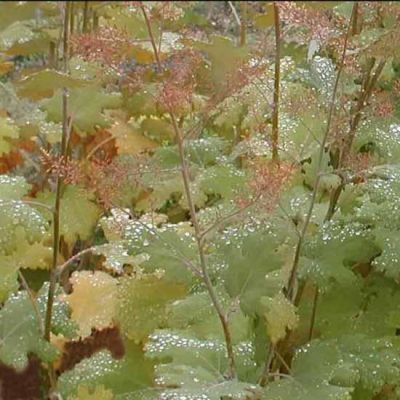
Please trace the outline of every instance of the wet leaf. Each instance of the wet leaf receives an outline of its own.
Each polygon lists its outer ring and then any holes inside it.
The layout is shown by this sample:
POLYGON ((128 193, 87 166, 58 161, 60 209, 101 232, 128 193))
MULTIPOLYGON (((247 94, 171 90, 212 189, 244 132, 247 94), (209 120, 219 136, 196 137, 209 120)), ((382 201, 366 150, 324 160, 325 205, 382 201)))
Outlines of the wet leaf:
POLYGON ((117 281, 113 278, 104 272, 98 271, 93 272, 88 271, 74 272, 70 280, 73 287, 72 293, 61 297, 65 300, 72 310, 71 318, 79 325, 79 336, 84 337, 89 336, 93 328, 101 329, 110 326, 113 322, 115 316, 117 303, 117 281))
POLYGON ((51 97, 57 89, 65 88, 73 88, 82 86, 85 82, 81 80, 75 79, 61 72, 53 70, 46 69, 36 73, 30 74, 16 83, 17 94, 22 97, 27 97, 33 100, 38 100, 47 97, 51 97))

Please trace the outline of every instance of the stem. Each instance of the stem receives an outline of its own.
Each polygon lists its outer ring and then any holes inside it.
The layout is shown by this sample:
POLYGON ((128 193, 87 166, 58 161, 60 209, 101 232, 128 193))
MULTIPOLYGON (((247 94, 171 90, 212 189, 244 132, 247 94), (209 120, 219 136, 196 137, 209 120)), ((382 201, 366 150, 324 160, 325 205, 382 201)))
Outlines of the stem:
MULTIPOLYGON (((338 160, 334 168, 337 169, 342 169, 348 157, 360 122, 362 117, 362 113, 369 99, 383 69, 386 61, 381 61, 376 68, 374 73, 372 73, 375 62, 372 58, 369 65, 362 82, 361 92, 354 110, 353 115, 350 121, 350 127, 349 132, 346 138, 338 160)), ((333 216, 336 210, 338 201, 345 185, 343 183, 332 192, 327 213, 324 221, 329 221, 333 216)))
POLYGON ((279 130, 279 109, 280 87, 280 69, 281 47, 280 17, 279 16, 279 7, 276 1, 273 3, 274 13, 275 37, 275 62, 274 85, 273 105, 272 122, 272 160, 276 162, 279 160, 278 150, 279 130))
POLYGON ((86 157, 87 160, 89 160, 101 147, 115 139, 115 137, 114 136, 110 136, 99 143, 92 149, 90 151, 86 157))
POLYGON ((49 55, 48 64, 49 68, 56 68, 56 45, 54 41, 52 39, 49 44, 49 55))
POLYGON ((270 367, 273 361, 275 354, 275 345, 271 343, 269 349, 264 367, 263 373, 262 373, 258 383, 261 386, 266 386, 269 380, 269 376, 271 375, 270 371, 270 367))
POLYGON ((341 59, 339 64, 334 87, 332 94, 328 115, 326 128, 320 147, 317 164, 317 175, 312 194, 310 205, 307 214, 296 248, 295 255, 291 270, 290 276, 287 287, 287 297, 291 300, 293 300, 295 279, 302 246, 312 215, 315 204, 320 182, 320 172, 322 165, 323 156, 325 152, 325 148, 330 131, 334 112, 339 82, 344 65, 344 61, 351 29, 351 23, 354 17, 354 4, 353 7, 348 30, 347 31, 343 48, 341 59))
MULTIPOLYGON (((201 236, 201 229, 197 217, 195 207, 191 192, 189 170, 185 154, 184 141, 184 136, 178 124, 177 119, 173 110, 168 101, 166 105, 169 114, 174 132, 176 136, 180 160, 182 176, 192 224, 194 228, 196 241, 199 255, 201 274, 202 272, 202 278, 214 307, 218 315, 224 334, 227 353, 229 366, 228 373, 228 379, 234 378, 236 374, 235 360, 234 356, 232 338, 227 317, 219 300, 215 291, 208 273, 208 269, 201 236)), ((162 67, 151 25, 144 5, 141 2, 141 8, 145 21, 156 61, 160 72, 162 71, 162 67)))
MULTIPOLYGON (((57 279, 57 264, 60 242, 60 208, 61 202, 62 180, 59 176, 56 179, 56 196, 53 214, 53 253, 52 264, 50 272, 50 282, 47 300, 46 314, 45 316, 44 339, 50 341, 51 326, 53 306, 57 279)), ((65 0, 64 11, 63 36, 63 72, 68 73, 68 63, 69 53, 68 49, 69 41, 69 24, 71 3, 65 0)), ((65 155, 68 133, 69 124, 68 117, 68 93, 66 88, 64 88, 63 95, 63 120, 62 131, 61 156, 65 155)), ((49 367, 49 372, 50 386, 51 391, 55 391, 57 382, 52 364, 50 362, 49 367)))
POLYGON ((28 285, 26 280, 24 276, 21 271, 22 270, 18 270, 18 275, 22 286, 27 293, 29 297, 31 303, 38 322, 39 328, 41 333, 44 334, 44 326, 41 314, 35 297, 28 285))
POLYGON ((231 9, 234 16, 236 22, 239 28, 241 27, 241 23, 240 18, 237 12, 235 7, 232 2, 233 1, 228 1, 228 3, 231 9))
POLYGON ((355 12, 354 10, 354 16, 352 24, 352 29, 351 33, 353 36, 360 32, 358 32, 359 8, 359 3, 360 2, 356 1, 354 3, 355 12))
POLYGON ((89 247, 79 252, 73 256, 71 257, 62 264, 57 267, 56 266, 55 274, 56 272, 56 277, 61 276, 69 266, 70 265, 84 255, 95 250, 95 248, 93 247, 89 247))
MULTIPOLYGON (((351 32, 352 22, 355 10, 353 5, 352 13, 350 18, 349 25, 346 35, 340 62, 338 66, 338 70, 332 94, 328 115, 326 128, 320 147, 317 165, 317 177, 314 186, 309 207, 305 221, 299 236, 291 269, 290 274, 285 293, 286 297, 293 303, 298 302, 299 298, 295 291, 296 274, 303 243, 307 232, 314 208, 317 196, 321 174, 320 172, 326 144, 329 136, 335 105, 339 82, 344 65, 344 61, 346 53, 348 41, 351 32)), ((275 356, 270 357, 270 353, 269 353, 265 363, 264 370, 259 382, 265 385, 268 381, 268 377, 270 373, 271 366, 274 364, 275 356)), ((281 343, 278 343, 278 352, 280 349, 279 345, 285 345, 290 335, 289 331, 281 343)))
POLYGON ((243 1, 241 2, 240 3, 241 14, 240 27, 240 47, 242 47, 246 45, 247 35, 247 7, 248 9, 247 1, 243 1))
POLYGON ((75 20, 74 9, 74 1, 70 1, 70 18, 69 22, 70 28, 70 35, 73 35, 74 31, 75 20))
POLYGON ((317 307, 319 295, 319 290, 318 286, 316 286, 314 295, 313 302, 312 312, 310 326, 309 331, 309 335, 308 340, 311 341, 313 337, 313 333, 315 324, 317 307))
POLYGON ((92 30, 96 30, 98 28, 99 24, 99 17, 96 12, 97 11, 93 11, 93 23, 92 30))
POLYGON ((256 203, 262 195, 258 195, 256 198, 247 205, 237 210, 233 211, 233 212, 222 217, 219 220, 212 224, 203 231, 200 233, 200 237, 202 241, 203 241, 208 234, 233 218, 237 216, 238 216, 251 207, 256 204, 256 203))
POLYGON ((82 31, 84 33, 86 33, 88 31, 89 7, 89 2, 86 0, 85 0, 84 5, 83 14, 82 31))

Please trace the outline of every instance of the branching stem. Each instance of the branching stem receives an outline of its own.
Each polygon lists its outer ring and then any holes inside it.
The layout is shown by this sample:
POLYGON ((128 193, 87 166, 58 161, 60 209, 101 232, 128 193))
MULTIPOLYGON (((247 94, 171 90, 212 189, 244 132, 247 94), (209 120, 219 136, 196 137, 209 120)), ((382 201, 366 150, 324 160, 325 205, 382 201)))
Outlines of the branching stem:
MULTIPOLYGON (((57 175, 56 182, 56 195, 53 213, 53 252, 52 263, 50 273, 50 281, 47 302, 44 330, 44 339, 50 341, 53 305, 57 280, 57 264, 60 242, 60 219, 61 197, 63 183, 61 177, 57 175)), ((63 38, 63 72, 68 74, 69 48, 69 25, 71 10, 71 3, 65 0, 64 7, 63 38)), ((61 156, 65 156, 67 145, 69 130, 68 105, 68 92, 65 87, 63 91, 62 103, 63 119, 62 127, 61 156)), ((57 381, 52 363, 49 363, 49 369, 50 391, 55 393, 57 381)))
MULTIPOLYGON (((378 65, 373 73, 373 68, 375 63, 375 59, 371 59, 368 68, 362 81, 361 91, 356 105, 352 113, 352 117, 350 121, 350 129, 344 141, 337 164, 333 166, 337 169, 343 168, 347 160, 360 122, 362 117, 362 113, 369 100, 373 90, 383 70, 386 61, 382 60, 378 65)), ((332 192, 328 209, 325 219, 325 221, 331 220, 336 210, 339 199, 345 185, 343 182, 332 192)))
MULTIPOLYGON (((232 339, 227 316, 219 300, 208 273, 207 263, 205 255, 203 243, 201 239, 201 229, 197 218, 195 206, 191 191, 191 187, 189 171, 186 158, 184 144, 184 135, 179 125, 173 109, 167 101, 167 109, 177 141, 178 148, 185 193, 188 203, 191 221, 195 232, 195 236, 199 255, 200 267, 202 275, 202 279, 205 285, 211 300, 220 320, 224 335, 228 359, 229 367, 226 378, 231 379, 236 376, 235 358, 234 356, 232 339)), ((156 61, 160 73, 162 70, 162 66, 151 24, 145 6, 141 2, 141 8, 145 21, 156 61)))
MULTIPOLYGON (((351 32, 355 9, 353 4, 352 12, 344 43, 342 54, 339 64, 334 86, 332 93, 325 132, 320 147, 317 162, 317 176, 314 185, 309 206, 305 220, 296 245, 295 253, 285 293, 286 296, 293 304, 296 299, 296 294, 295 287, 297 270, 304 240, 307 233, 313 212, 317 197, 321 175, 322 162, 331 127, 332 120, 334 112, 339 83, 343 68, 348 42, 351 32)), ((275 357, 271 357, 269 352, 265 365, 263 373, 260 379, 260 384, 263 386, 267 384, 271 367, 274 363, 275 357)), ((286 341, 290 334, 290 331, 283 340, 282 343, 286 341)), ((279 349, 279 342, 278 344, 278 351, 279 349)))

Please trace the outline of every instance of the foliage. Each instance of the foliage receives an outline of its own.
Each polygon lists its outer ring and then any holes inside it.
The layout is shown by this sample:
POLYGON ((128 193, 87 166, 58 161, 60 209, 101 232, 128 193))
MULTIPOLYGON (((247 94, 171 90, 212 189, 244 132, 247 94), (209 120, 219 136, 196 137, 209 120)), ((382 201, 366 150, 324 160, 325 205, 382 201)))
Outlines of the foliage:
POLYGON ((290 400, 400 400, 400 249, 400 182, 399 70, 400 6, 394 2, 1 2, 0 12, 0 397, 5 400, 37 400, 57 395, 69 400, 156 400, 290 400), (278 159, 272 159, 272 131, 278 129, 278 159), (20 390, 26 379, 28 391, 20 390), (279 99, 273 90, 279 85, 279 99))

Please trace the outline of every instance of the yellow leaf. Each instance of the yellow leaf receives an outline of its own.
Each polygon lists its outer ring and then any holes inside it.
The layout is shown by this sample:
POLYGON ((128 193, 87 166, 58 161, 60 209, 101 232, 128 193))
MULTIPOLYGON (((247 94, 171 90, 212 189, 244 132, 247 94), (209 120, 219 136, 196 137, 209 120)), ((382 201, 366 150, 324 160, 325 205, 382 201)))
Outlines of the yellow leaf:
POLYGON ((82 271, 78 272, 74 272, 70 280, 73 286, 73 291, 71 294, 62 296, 64 300, 68 303, 72 311, 71 317, 79 326, 78 334, 82 337, 90 336, 92 328, 101 329, 110 326, 113 322, 115 311, 117 295, 117 280, 106 273, 99 271, 92 272, 90 271, 82 271))
POLYGON ((7 61, 0 63, 0 75, 3 75, 7 73, 13 68, 14 64, 12 61, 7 61))
POLYGON ((88 390, 90 389, 86 386, 79 386, 77 392, 76 396, 72 397, 69 397, 68 400, 113 400, 114 398, 112 391, 111 391, 107 389, 102 385, 95 387, 94 390, 88 390))
POLYGON ((16 238, 16 247, 14 252, 11 257, 16 266, 20 268, 41 269, 47 269, 51 263, 52 257, 52 247, 47 246, 41 242, 37 242, 31 243, 27 240, 25 231, 23 227, 17 227, 15 234, 16 238))
POLYGON ((266 5, 266 9, 265 13, 259 14, 254 17, 254 23, 257 28, 266 28, 271 26, 274 25, 274 14, 273 3, 266 5))
POLYGON ((133 155, 142 152, 142 151, 151 149, 157 146, 155 142, 145 136, 132 126, 126 119, 122 112, 113 112, 112 117, 115 123, 108 130, 116 140, 116 144, 118 148, 118 154, 128 154, 133 155))
POLYGON ((268 335, 272 343, 274 344, 285 337, 287 329, 292 330, 297 326, 299 319, 296 313, 296 308, 281 292, 273 297, 262 297, 261 302, 262 306, 265 310, 264 315, 268 335))

